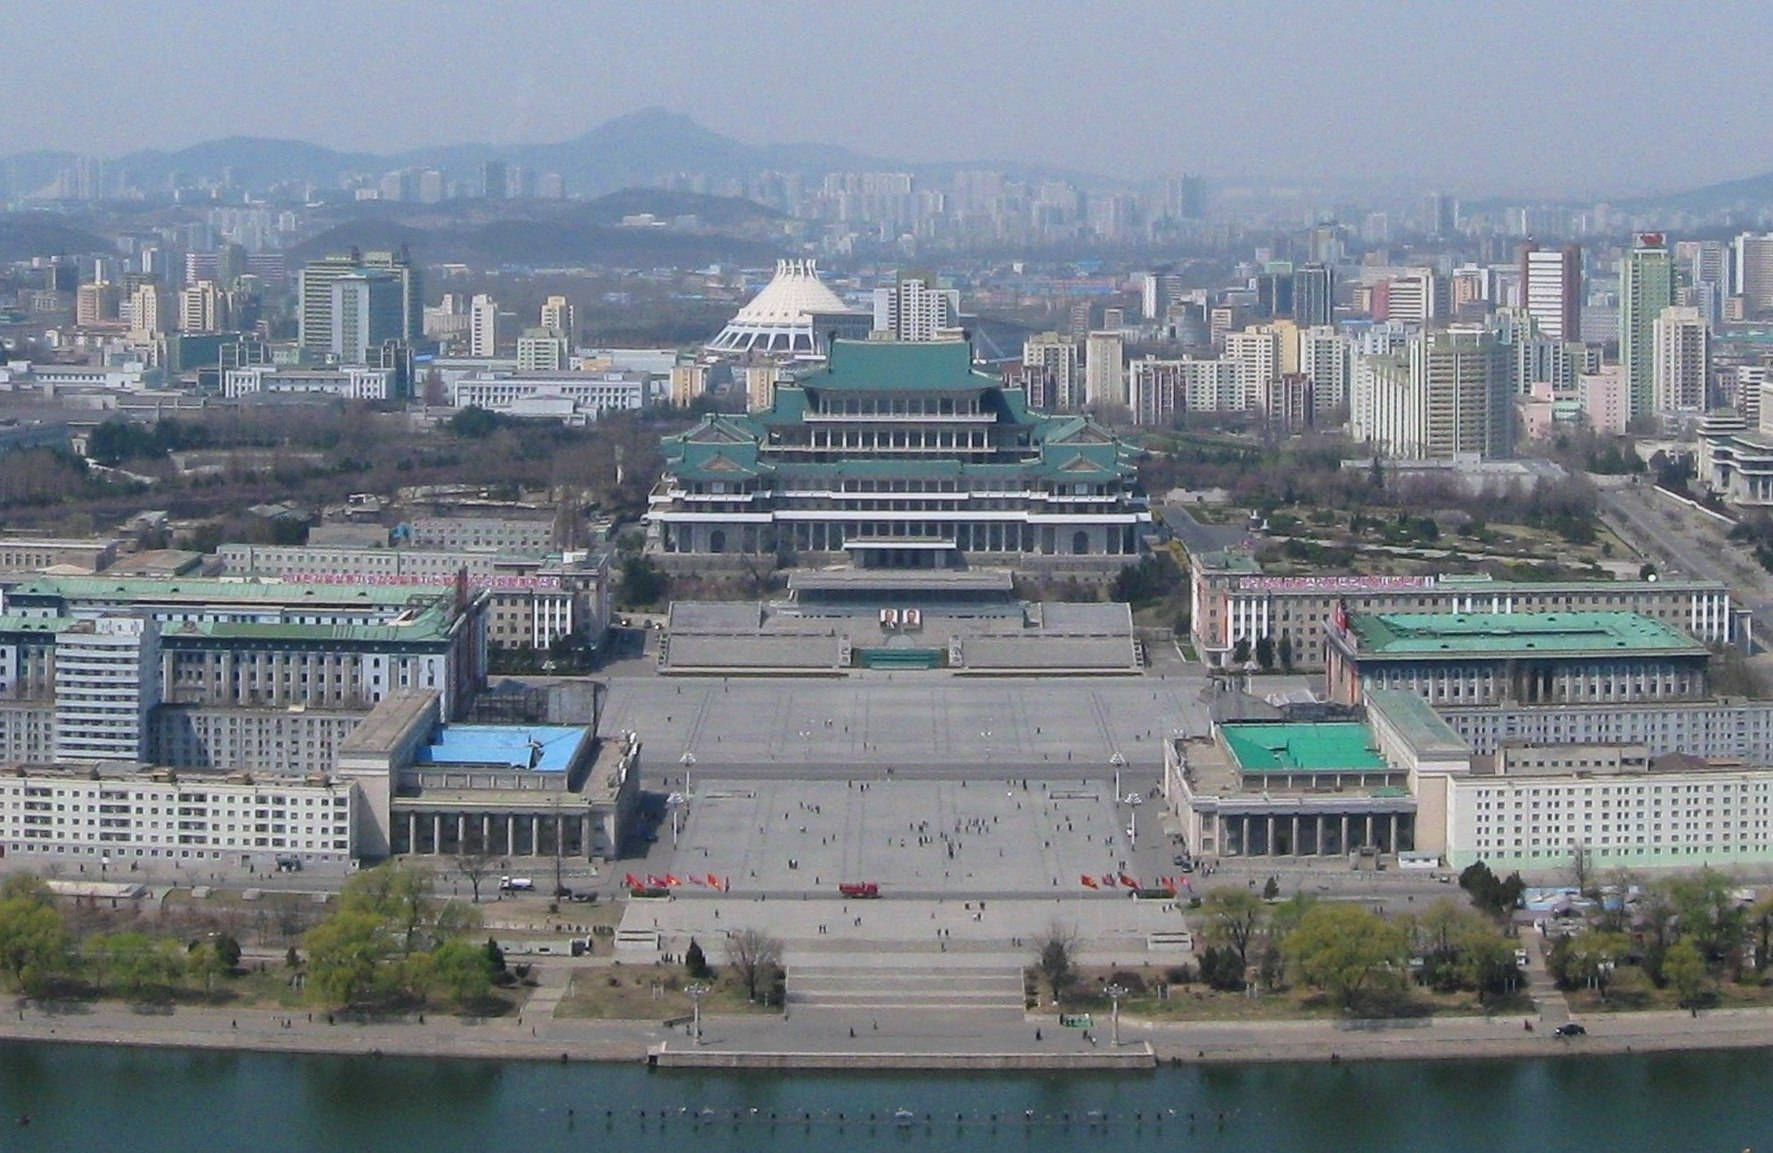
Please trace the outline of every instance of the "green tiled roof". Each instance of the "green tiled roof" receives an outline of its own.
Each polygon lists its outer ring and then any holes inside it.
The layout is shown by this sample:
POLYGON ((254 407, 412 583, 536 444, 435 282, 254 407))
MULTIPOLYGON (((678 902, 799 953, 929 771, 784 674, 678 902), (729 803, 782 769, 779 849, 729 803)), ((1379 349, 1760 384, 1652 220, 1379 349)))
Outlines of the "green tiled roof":
POLYGON ((965 391, 999 387, 997 377, 973 371, 971 345, 962 341, 901 342, 839 340, 832 343, 826 365, 797 374, 797 382, 805 389, 836 389, 867 392, 888 391, 965 391))
POLYGON ((1347 770, 1384 770, 1389 766, 1373 746, 1371 734, 1365 725, 1348 721, 1298 724, 1223 724, 1219 731, 1242 773, 1257 773, 1347 770))
POLYGON ((1568 613, 1370 614, 1353 615, 1349 624, 1360 656, 1413 657, 1457 655, 1484 656, 1574 655, 1703 654, 1707 651, 1698 641, 1666 625, 1639 614, 1624 612, 1576 612, 1568 613))

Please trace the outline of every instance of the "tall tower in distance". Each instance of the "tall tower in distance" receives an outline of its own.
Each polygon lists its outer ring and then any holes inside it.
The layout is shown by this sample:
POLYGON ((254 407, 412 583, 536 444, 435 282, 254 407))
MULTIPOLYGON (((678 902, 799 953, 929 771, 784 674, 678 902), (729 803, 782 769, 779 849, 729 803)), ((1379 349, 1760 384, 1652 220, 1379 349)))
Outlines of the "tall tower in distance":
POLYGON ((1661 233, 1639 233, 1620 263, 1620 362, 1629 402, 1629 416, 1634 418, 1655 410, 1654 325, 1663 310, 1673 304, 1673 271, 1671 254, 1661 233))

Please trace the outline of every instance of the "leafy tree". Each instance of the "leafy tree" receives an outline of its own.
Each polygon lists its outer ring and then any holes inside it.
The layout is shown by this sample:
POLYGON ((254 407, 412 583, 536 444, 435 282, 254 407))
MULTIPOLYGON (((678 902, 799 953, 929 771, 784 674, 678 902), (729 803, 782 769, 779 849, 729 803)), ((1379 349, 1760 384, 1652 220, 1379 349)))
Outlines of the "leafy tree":
POLYGON ((1672 945, 1663 957, 1662 971, 1665 981, 1677 991, 1680 1006, 1696 1009, 1708 985, 1709 972, 1701 950, 1692 939, 1684 937, 1672 945))
POLYGON ((489 937, 483 949, 489 966, 494 974, 499 974, 507 971, 507 965, 505 955, 495 938, 489 937))
POLYGON ((212 940, 212 949, 217 959, 225 971, 232 971, 238 968, 242 955, 242 948, 238 940, 230 934, 222 933, 212 940))
POLYGON ((632 607, 657 605, 668 596, 669 581, 665 573, 647 557, 636 554, 623 561, 620 588, 620 603, 632 607))
POLYGON ((1283 633, 1278 644, 1277 653, 1280 665, 1285 672, 1290 673, 1294 670, 1295 653, 1293 643, 1289 634, 1283 633))
MULTIPOLYGON (((130 1001, 145 1002, 166 997, 187 972, 187 957, 175 941, 157 941, 140 932, 123 932, 95 940, 90 948, 104 956, 114 990, 130 1001)), ((206 963, 213 970, 218 967, 213 949, 200 950, 198 970, 206 963)))
POLYGON ((47 888, 34 878, 20 875, 8 878, 0 887, 0 970, 11 989, 27 992, 40 987, 61 971, 66 959, 67 938, 61 915, 53 904, 47 888))
POLYGON ((490 995, 494 971, 486 951, 461 938, 443 941, 429 955, 431 984, 443 991, 449 1000, 460 1006, 468 1006, 490 995))
POLYGON ((684 960, 687 974, 693 980, 706 980, 711 974, 711 970, 706 960, 704 951, 697 941, 693 937, 686 950, 684 960))
POLYGON ((1595 989, 1604 1002, 1619 962, 1630 955, 1632 947, 1631 940, 1625 934, 1588 930, 1571 937, 1562 939, 1554 946, 1547 966, 1560 985, 1569 988, 1585 985, 1595 989))
POLYGON ((1663 883, 1677 919, 1680 938, 1693 942, 1706 965, 1723 962, 1739 950, 1743 937, 1744 914, 1733 898, 1728 878, 1708 868, 1694 875, 1672 878, 1663 883))
POLYGON ((1306 982, 1333 995, 1345 1009, 1352 1008, 1361 990, 1379 973, 1400 970, 1407 955, 1407 938, 1402 928, 1363 907, 1344 903, 1324 903, 1311 907, 1285 941, 1284 952, 1306 982))
POLYGON ((1277 899, 1280 893, 1280 886, 1277 877, 1271 875, 1265 882, 1262 892, 1262 900, 1271 901, 1277 899))
POLYGON ((485 439, 501 428, 505 422, 499 415, 486 409, 471 405, 460 410, 444 424, 452 435, 466 439, 485 439))
POLYGON ((729 937, 727 943, 727 957, 747 991, 748 998, 755 1002, 759 997, 759 990, 774 980, 774 974, 780 967, 782 955, 782 942, 757 929, 745 929, 729 937))
POLYGON ((1240 637, 1234 643, 1231 654, 1231 661, 1236 665, 1241 666, 1247 664, 1250 659, 1251 651, 1249 639, 1240 637))
POLYGON ((375 913, 363 910, 343 909, 306 933, 305 944, 309 960, 309 981, 315 992, 329 1003, 346 1006, 367 1000, 376 988, 380 969, 384 962, 396 955, 397 950, 382 921, 375 913))
POLYGON ((1498 879, 1484 862, 1478 860, 1461 872, 1459 879, 1460 886, 1470 897, 1475 907, 1493 916, 1500 917, 1518 907, 1526 886, 1518 872, 1513 873, 1505 880, 1498 879))
POLYGON ((1187 575, 1169 551, 1155 551, 1141 558, 1138 562, 1122 568, 1111 585, 1111 599, 1130 603, 1135 609, 1149 607, 1185 586, 1187 575))
POLYGON ((1200 974, 1202 981, 1215 990, 1229 992, 1244 990, 1246 966, 1233 948, 1225 945, 1212 945, 1203 950, 1200 956, 1200 974))

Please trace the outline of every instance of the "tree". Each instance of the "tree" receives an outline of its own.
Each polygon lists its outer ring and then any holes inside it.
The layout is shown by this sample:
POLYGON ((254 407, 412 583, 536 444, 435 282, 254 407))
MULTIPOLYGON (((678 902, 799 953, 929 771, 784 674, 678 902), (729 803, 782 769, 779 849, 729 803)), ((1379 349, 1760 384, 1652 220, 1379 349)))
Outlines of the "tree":
POLYGON ((1285 953, 1306 982, 1333 995, 1346 1010, 1352 1008, 1361 990, 1379 973, 1387 970, 1400 971, 1407 954, 1407 940, 1403 929, 1363 907, 1341 903, 1323 903, 1310 908, 1285 942, 1285 953))
POLYGON ((1076 943, 1074 936, 1061 926, 1054 923, 1036 943, 1038 968, 1047 981, 1055 1000, 1060 1000, 1076 981, 1077 977, 1074 966, 1076 943))
POLYGON ((479 904, 481 884, 498 870, 498 857, 483 850, 459 853, 455 859, 456 871, 470 883, 473 903, 479 904))
POLYGON ((242 954, 242 948, 238 940, 230 934, 222 933, 214 938, 211 943, 213 952, 224 971, 231 972, 238 968, 242 954))
POLYGON ((0 886, 0 970, 11 989, 28 992, 40 987, 61 971, 66 959, 67 940, 62 918, 52 902, 47 887, 34 878, 21 875, 7 878, 0 886))
POLYGON ((468 1006, 490 995, 494 971, 486 951, 461 938, 456 938, 440 943, 429 955, 431 983, 458 1006, 468 1006))
POLYGON ((1518 907, 1526 886, 1517 871, 1504 880, 1498 879, 1485 862, 1477 861, 1462 871, 1459 877, 1460 888, 1468 893, 1475 907, 1493 916, 1500 917, 1518 907))
POLYGON ((1255 656, 1258 664, 1263 672, 1271 672, 1275 665, 1275 645, 1273 639, 1265 634, 1257 639, 1255 646, 1255 656))
POLYGON ((707 962, 704 951, 696 940, 692 938, 685 952, 684 961, 687 974, 693 980, 705 980, 710 976, 712 971, 707 962))
POLYGON ((471 405, 460 410, 447 421, 445 426, 452 435, 467 439, 485 439, 503 426, 504 420, 498 415, 486 409, 471 405))
POLYGON ((669 583, 665 574, 648 558, 642 555, 629 556, 623 563, 620 590, 620 600, 622 604, 632 607, 656 605, 667 597, 669 583))
POLYGON ((1699 1001, 1706 989, 1709 977, 1709 971, 1700 949, 1692 939, 1683 937, 1669 948, 1663 958, 1662 965, 1663 978, 1677 991, 1679 1005, 1697 1011, 1699 1001))
POLYGON ((1734 899, 1728 878, 1708 867, 1693 875, 1668 879, 1664 886, 1676 916, 1680 938, 1692 941, 1706 965, 1724 962, 1739 951, 1743 935, 1744 913, 1734 899))
POLYGON ((343 909, 309 931, 305 937, 311 987, 328 1003, 347 1006, 367 1000, 376 987, 380 966, 397 952, 380 918, 370 911, 343 909))
POLYGON ((495 975, 506 972, 508 966, 502 949, 494 938, 489 937, 483 949, 491 970, 495 975))
POLYGON ((1262 899, 1266 901, 1273 901, 1277 899, 1280 893, 1280 887, 1277 877, 1270 875, 1264 884, 1262 892, 1262 899))
POLYGON ((1561 939, 1553 949, 1547 965, 1559 983, 1567 987, 1586 985, 1596 990, 1604 1002, 1619 961, 1630 955, 1632 944, 1625 934, 1588 930, 1573 937, 1561 939))
POLYGON ((1210 945, 1200 953, 1200 974, 1202 981, 1215 990, 1227 992, 1235 992, 1244 990, 1246 966, 1234 949, 1226 945, 1210 945))
POLYGON ((1204 921, 1204 933, 1210 943, 1230 948, 1235 954, 1239 968, 1239 978, 1248 964, 1250 944, 1260 929, 1265 909, 1262 901, 1246 889, 1226 887, 1210 890, 1202 901, 1201 913, 1204 921))
POLYGON ((760 988, 773 979, 775 971, 779 969, 782 955, 782 942, 757 929, 744 929, 730 936, 726 944, 727 959, 739 976, 751 1001, 758 1000, 760 988))
POLYGON ((1278 644, 1278 657, 1280 665, 1285 672, 1290 673, 1294 670, 1295 653, 1293 643, 1289 634, 1283 633, 1278 644))
POLYGON ((1250 659, 1251 651, 1249 639, 1240 637, 1234 643, 1231 654, 1231 660, 1234 665, 1241 666, 1247 664, 1250 659))

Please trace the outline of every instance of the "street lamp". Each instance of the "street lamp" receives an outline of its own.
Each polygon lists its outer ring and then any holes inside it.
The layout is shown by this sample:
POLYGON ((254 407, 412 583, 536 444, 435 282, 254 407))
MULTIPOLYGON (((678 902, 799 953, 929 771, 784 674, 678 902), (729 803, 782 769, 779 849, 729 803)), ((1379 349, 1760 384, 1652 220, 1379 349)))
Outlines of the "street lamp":
POLYGON ((691 771, 698 761, 692 752, 686 750, 680 758, 680 764, 684 767, 683 782, 683 792, 687 798, 691 793, 691 771))
POLYGON ((695 1044, 700 1046, 703 1042, 700 1005, 703 998, 709 991, 709 986, 699 982, 688 985, 686 992, 692 1001, 693 1025, 693 1032, 695 1044))
POLYGON ((1114 771, 1114 799, 1117 804, 1121 799, 1121 771, 1126 765, 1126 758, 1117 750, 1110 758, 1110 763, 1114 771))
POLYGON ((1119 1024, 1119 1009, 1120 1001, 1128 995, 1129 989, 1119 984, 1110 984, 1104 990, 1104 994, 1111 1000, 1111 1042, 1113 1047, 1117 1049, 1120 1045, 1119 1024))

